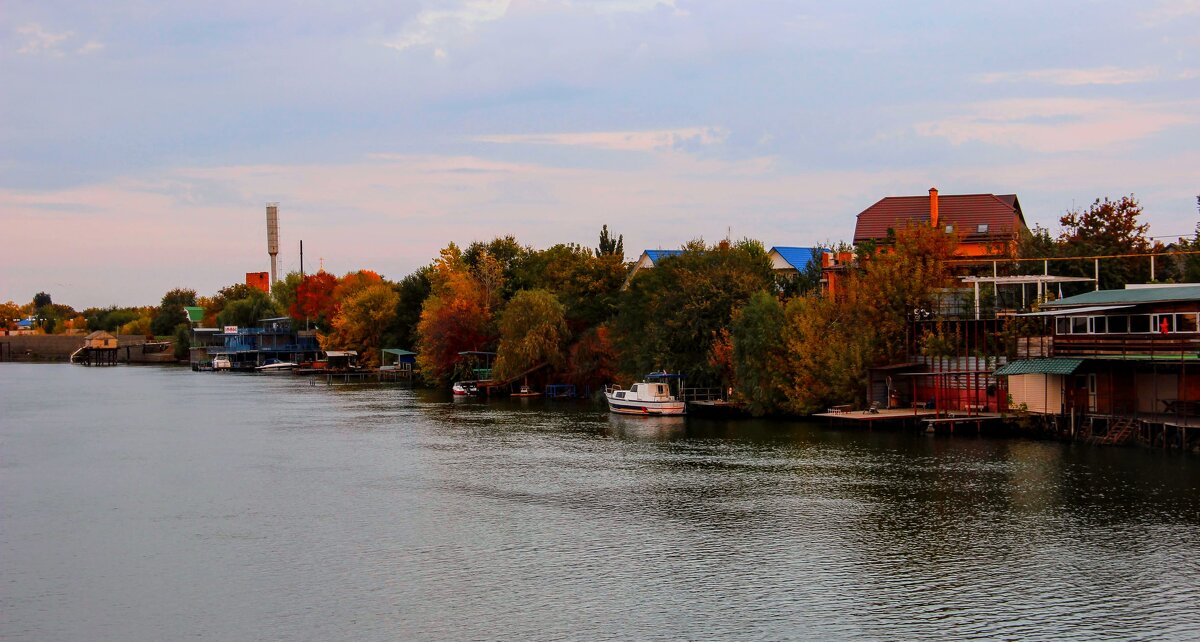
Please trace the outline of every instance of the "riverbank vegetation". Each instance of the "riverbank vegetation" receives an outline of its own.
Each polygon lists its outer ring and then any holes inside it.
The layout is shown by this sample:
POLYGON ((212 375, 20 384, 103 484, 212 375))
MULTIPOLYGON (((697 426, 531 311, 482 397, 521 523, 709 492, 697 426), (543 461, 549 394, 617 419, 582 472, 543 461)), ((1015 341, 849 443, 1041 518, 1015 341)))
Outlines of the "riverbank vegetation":
MULTIPOLYGON (((357 349, 366 365, 377 364, 381 347, 413 349, 424 380, 436 385, 471 376, 479 364, 461 354, 496 352, 493 377, 506 380, 544 369, 552 380, 594 387, 614 381, 627 383, 657 369, 680 373, 693 385, 731 389, 753 414, 806 413, 865 397, 869 367, 902 361, 911 345, 905 333, 912 315, 937 310, 939 294, 955 285, 948 260, 954 257, 957 236, 923 225, 899 228, 880 247, 835 248, 835 253, 856 254, 840 273, 836 296, 823 292, 820 260, 785 275, 772 269, 765 247, 757 241, 727 239, 711 244, 696 238, 631 278, 622 238, 602 227, 596 248, 567 243, 536 250, 509 235, 461 247, 452 241, 428 264, 393 282, 368 269, 344 274, 288 274, 268 293, 238 282, 206 297, 183 287, 166 292, 157 306, 76 310, 53 303, 45 292, 23 307, 10 302, 0 309, 5 319, 37 318, 39 332, 107 330, 114 333, 185 337, 189 322, 183 306, 203 307, 202 327, 253 326, 263 319, 286 315, 315 331, 324 350, 357 349)), ((1037 227, 1021 241, 1016 253, 1025 258, 1081 258, 1061 264, 1064 271, 1090 276, 1092 256, 1200 249, 1200 233, 1168 246, 1152 243, 1136 200, 1128 196, 1116 201, 1105 199, 1062 216, 1059 236, 1037 227)), ((1100 268, 1104 288, 1150 279, 1148 261, 1132 257, 1107 261, 1100 268)), ((1158 263, 1157 280, 1200 280, 1200 255, 1182 255, 1158 263)), ((939 337, 926 337, 926 348, 936 350, 939 337)))

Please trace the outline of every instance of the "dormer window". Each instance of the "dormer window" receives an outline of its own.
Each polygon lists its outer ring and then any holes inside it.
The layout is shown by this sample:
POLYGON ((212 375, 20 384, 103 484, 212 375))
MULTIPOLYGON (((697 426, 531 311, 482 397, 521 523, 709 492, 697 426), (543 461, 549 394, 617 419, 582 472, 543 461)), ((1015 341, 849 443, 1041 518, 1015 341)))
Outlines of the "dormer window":
POLYGON ((989 224, 977 224, 977 234, 987 234, 989 230, 989 224))

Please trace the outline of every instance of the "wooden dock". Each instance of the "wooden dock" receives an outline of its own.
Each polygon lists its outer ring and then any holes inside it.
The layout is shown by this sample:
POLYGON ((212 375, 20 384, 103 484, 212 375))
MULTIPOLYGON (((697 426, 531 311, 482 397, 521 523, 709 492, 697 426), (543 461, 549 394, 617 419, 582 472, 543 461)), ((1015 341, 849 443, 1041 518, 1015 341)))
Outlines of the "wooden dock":
POLYGON ((830 411, 812 415, 847 425, 865 425, 870 429, 878 424, 882 426, 911 426, 924 425, 927 431, 932 432, 940 428, 948 428, 952 434, 959 425, 974 427, 978 433, 984 424, 1001 420, 1003 415, 996 413, 957 411, 940 411, 922 408, 902 409, 846 410, 840 406, 830 411))
POLYGON ((914 424, 924 418, 938 416, 938 412, 930 409, 878 409, 874 411, 864 410, 849 410, 842 407, 836 407, 830 411, 822 413, 814 413, 814 417, 826 418, 834 422, 859 425, 866 424, 869 428, 877 424, 899 425, 908 424, 914 424))

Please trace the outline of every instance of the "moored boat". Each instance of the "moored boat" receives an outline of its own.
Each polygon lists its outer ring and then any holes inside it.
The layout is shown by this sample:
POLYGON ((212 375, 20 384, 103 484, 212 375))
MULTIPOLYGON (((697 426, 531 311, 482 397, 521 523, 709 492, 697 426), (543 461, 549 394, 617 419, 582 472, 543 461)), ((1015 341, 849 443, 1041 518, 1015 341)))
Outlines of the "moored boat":
POLYGON ((636 415, 686 415, 686 404, 671 394, 669 385, 665 383, 643 381, 632 385, 626 390, 606 385, 605 395, 610 411, 614 413, 636 415))
POLYGON ((288 361, 276 361, 278 360, 256 367, 255 370, 260 373, 269 374, 291 374, 299 367, 297 363, 288 361))
POLYGON ((212 370, 232 370, 232 362, 230 356, 223 353, 215 355, 212 364, 212 370))
POLYGON ((477 381, 463 381, 455 382, 452 386, 452 393, 456 396, 469 396, 478 394, 477 381))

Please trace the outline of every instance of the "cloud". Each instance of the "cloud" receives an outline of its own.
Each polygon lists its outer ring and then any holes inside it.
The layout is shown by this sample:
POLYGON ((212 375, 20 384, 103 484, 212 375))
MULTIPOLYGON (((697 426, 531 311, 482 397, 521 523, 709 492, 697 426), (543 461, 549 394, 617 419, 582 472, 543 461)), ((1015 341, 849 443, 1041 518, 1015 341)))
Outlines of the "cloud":
POLYGON ((1029 82, 1068 86, 1099 85, 1123 85, 1150 81, 1156 79, 1160 73, 1155 67, 1134 68, 1109 67, 1077 69, 1063 68, 1005 72, 994 72, 976 76, 977 81, 985 84, 1029 82))
POLYGON ((1094 100, 1086 99, 1045 98, 1041 99, 1016 99, 985 102, 968 106, 963 114, 936 121, 916 124, 915 131, 920 135, 943 138, 956 145, 972 142, 1013 147, 1048 153, 1104 149, 1115 144, 1138 140, 1175 126, 1198 122, 1195 114, 1200 113, 1200 103, 1145 104, 1113 99, 1094 100))
POLYGON ((23 55, 48 55, 54 57, 60 57, 64 55, 60 46, 67 40, 73 37, 74 33, 70 31, 55 33, 45 30, 40 24, 32 23, 17 28, 17 33, 23 37, 23 43, 17 51, 23 55))
POLYGON ((86 55, 98 52, 104 49, 105 45, 98 41, 94 40, 90 40, 76 50, 77 54, 86 55))
POLYGON ((729 133, 719 127, 694 127, 670 129, 637 131, 522 134, 489 135, 474 137, 473 141, 501 144, 550 145, 575 146, 606 150, 631 151, 652 151, 671 150, 693 145, 715 145, 725 141, 729 133))
POLYGON ((568 9, 598 15, 647 12, 663 7, 677 16, 687 16, 688 12, 677 7, 675 0, 520 0, 514 4, 513 0, 460 0, 456 7, 424 10, 411 19, 397 35, 377 44, 401 52, 416 48, 428 47, 433 49, 435 58, 444 60, 454 42, 491 23, 497 22, 518 10, 526 14, 535 14, 541 11, 568 9))
POLYGON ((501 19, 509 9, 510 0, 468 0, 456 8, 448 9, 425 10, 416 15, 396 37, 380 43, 381 45, 401 52, 415 47, 436 45, 443 58, 445 54, 443 45, 453 37, 469 34, 480 26, 501 19))
POLYGON ((1157 26, 1170 23, 1189 16, 1200 15, 1200 0, 1162 0, 1151 9, 1142 14, 1142 21, 1147 26, 1157 26))

